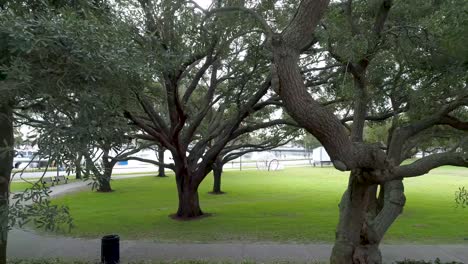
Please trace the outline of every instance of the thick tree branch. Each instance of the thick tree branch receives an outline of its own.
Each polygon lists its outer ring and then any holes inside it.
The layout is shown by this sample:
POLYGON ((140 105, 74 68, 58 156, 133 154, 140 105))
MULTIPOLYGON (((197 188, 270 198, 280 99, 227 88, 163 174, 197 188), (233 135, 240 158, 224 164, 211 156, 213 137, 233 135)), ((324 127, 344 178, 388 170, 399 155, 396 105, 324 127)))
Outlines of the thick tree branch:
POLYGON ((395 170, 394 174, 394 178, 399 179, 410 177, 415 177, 423 175, 427 173, 431 170, 438 167, 446 165, 458 166, 463 167, 468 167, 468 151, 458 152, 439 153, 430 155, 420 159, 408 165, 399 166, 395 170))
POLYGON ((381 37, 381 33, 383 29, 388 16, 390 10, 392 6, 392 0, 383 0, 382 3, 379 8, 374 24, 373 33, 379 38, 381 37))
POLYGON ((282 106, 282 104, 280 100, 280 97, 276 96, 274 97, 272 97, 264 101, 258 103, 252 108, 256 111, 260 110, 267 106, 274 105, 278 106, 282 106))
POLYGON ((438 124, 444 120, 448 114, 456 109, 461 106, 468 105, 468 95, 460 95, 460 97, 442 106, 440 110, 432 115, 425 118, 395 129, 393 131, 389 145, 389 149, 388 154, 392 159, 396 159, 397 162, 401 160, 402 149, 405 143, 408 139, 429 128, 433 126, 438 124))
POLYGON ((341 103, 349 101, 349 99, 345 98, 338 98, 333 100, 322 102, 319 103, 323 106, 327 106, 339 103, 341 103))
POLYGON ((315 136, 322 144, 335 162, 335 166, 344 171, 357 165, 353 162, 353 149, 352 144, 348 137, 346 130, 336 116, 334 115, 313 98, 308 92, 297 64, 298 60, 297 55, 290 53, 286 47, 279 46, 275 52, 275 64, 272 68, 273 74, 276 78, 273 78, 272 85, 282 98, 284 105, 290 116, 309 132, 315 136))
POLYGON ((357 26, 354 20, 353 13, 353 5, 352 0, 347 0, 345 4, 345 13, 351 30, 352 36, 359 34, 359 31, 357 26))
MULTIPOLYGON (((128 111, 124 113, 125 117, 132 121, 134 124, 150 135, 147 139, 155 139, 159 142, 166 148, 171 150, 175 149, 174 148, 170 143, 168 139, 165 135, 160 133, 156 130, 147 124, 142 120, 136 117, 129 112, 128 111)), ((140 138, 144 139, 145 135, 136 135, 134 136, 140 138)))
MULTIPOLYGON (((214 161, 218 155, 226 145, 230 141, 234 139, 235 137, 234 133, 239 127, 243 120, 252 113, 254 107, 263 96, 267 93, 270 86, 271 81, 271 77, 268 77, 254 95, 239 109, 239 113, 237 115, 232 121, 227 123, 222 129, 220 134, 213 135, 219 139, 213 145, 205 154, 202 162, 198 164, 197 168, 207 168, 211 166, 207 166, 214 161)), ((213 139, 208 137, 203 139, 197 143, 198 150, 204 149, 208 141, 210 141, 213 139)), ((203 180, 206 174, 200 174, 194 179, 199 183, 203 180)), ((192 153, 189 155, 192 156, 192 153)))
POLYGON ((171 169, 171 170, 175 170, 175 168, 174 164, 170 164, 160 163, 160 162, 148 159, 146 159, 138 157, 124 157, 120 158, 114 158, 119 161, 123 161, 134 160, 146 163, 149 163, 158 166, 160 166, 171 169))
POLYGON ((286 45, 294 49, 299 52, 309 46, 311 42, 315 39, 313 36, 316 27, 329 4, 329 0, 302 0, 298 8, 296 13, 290 23, 281 34, 281 38, 286 42, 286 45))
POLYGON ((144 144, 138 147, 131 149, 133 150, 126 151, 129 149, 124 150, 119 153, 114 157, 110 157, 108 158, 115 159, 119 159, 124 158, 137 153, 144 149, 146 149, 152 146, 156 145, 156 143, 151 143, 149 144, 144 144))
POLYGON ((273 126, 282 125, 287 125, 296 127, 300 127, 299 125, 293 122, 282 119, 276 119, 278 120, 274 120, 266 122, 250 125, 244 127, 240 127, 232 134, 232 138, 236 138, 240 136, 241 135, 262 129, 268 128, 273 126))
POLYGON ((184 105, 188 102, 190 98, 196 87, 197 87, 200 80, 208 69, 212 64, 214 60, 213 57, 208 57, 204 63, 197 72, 191 82, 184 94, 183 97, 182 101, 184 105))
POLYGON ((438 124, 443 125, 448 125, 456 129, 464 131, 468 131, 468 122, 465 122, 458 119, 454 117, 449 115, 446 115, 441 118, 441 119, 438 123, 438 124))
POLYGON ((320 67, 316 67, 308 68, 301 70, 301 73, 304 74, 314 71, 319 71, 326 70, 334 68, 340 67, 343 65, 340 63, 334 63, 336 64, 331 64, 326 66, 320 67))
MULTIPOLYGON (((383 113, 378 115, 372 116, 367 116, 366 115, 365 120, 369 121, 373 121, 378 122, 384 121, 388 119, 405 111, 406 110, 402 108, 397 111, 393 112, 383 113)), ((341 119, 341 122, 345 123, 353 120, 354 116, 348 116, 341 119)))
POLYGON ((205 21, 212 16, 217 13, 242 12, 251 15, 255 20, 259 22, 262 28, 267 36, 267 39, 270 39, 273 34, 273 31, 266 21, 257 13, 253 10, 240 6, 232 6, 230 7, 224 7, 213 9, 207 12, 205 18, 203 22, 205 21))
POLYGON ((291 137, 290 139, 283 141, 278 142, 280 143, 274 144, 270 143, 270 144, 264 142, 264 144, 254 145, 243 145, 245 146, 239 145, 240 146, 235 149, 246 148, 248 149, 241 150, 237 152, 227 154, 223 157, 222 162, 224 164, 228 162, 238 158, 248 153, 255 152, 259 152, 271 150, 284 145, 288 144, 292 139, 291 137))
POLYGON ((164 121, 160 116, 154 109, 150 102, 145 98, 137 94, 136 96, 138 100, 143 108, 143 109, 147 115, 153 123, 161 132, 167 134, 165 135, 169 135, 169 129, 167 125, 164 121))

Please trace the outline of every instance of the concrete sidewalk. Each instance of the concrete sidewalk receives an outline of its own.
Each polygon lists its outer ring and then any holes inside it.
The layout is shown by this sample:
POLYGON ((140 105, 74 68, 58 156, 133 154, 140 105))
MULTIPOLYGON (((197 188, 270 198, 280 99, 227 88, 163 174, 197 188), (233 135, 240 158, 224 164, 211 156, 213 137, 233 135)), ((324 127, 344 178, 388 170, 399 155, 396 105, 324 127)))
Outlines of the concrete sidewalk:
MULTIPOLYGON (((90 191, 92 187, 92 181, 90 180, 88 181, 81 181, 73 182, 66 184, 62 184, 50 187, 51 192, 49 195, 52 197, 56 197, 74 192, 85 190, 89 189, 90 191)), ((143 177, 155 177, 155 176, 147 173, 145 174, 138 174, 124 175, 113 177, 112 176, 111 185, 113 180, 119 180, 132 178, 143 177)))
MULTIPOLYGON (((170 261, 177 260, 201 260, 224 261, 235 261, 248 260, 265 262, 282 261, 307 262, 318 261, 328 261, 332 246, 327 244, 291 244, 231 243, 202 244, 190 243, 160 243, 144 240, 122 240, 121 245, 121 260, 124 262, 150 260, 170 261)), ((19 230, 12 230, 9 237, 8 252, 9 258, 57 258, 98 261, 100 254, 100 239, 82 239, 63 237, 45 236, 30 232, 19 230)), ((386 264, 394 261, 403 259, 432 260, 439 258, 444 261, 456 261, 468 264, 468 245, 382 245, 382 252, 386 264)))

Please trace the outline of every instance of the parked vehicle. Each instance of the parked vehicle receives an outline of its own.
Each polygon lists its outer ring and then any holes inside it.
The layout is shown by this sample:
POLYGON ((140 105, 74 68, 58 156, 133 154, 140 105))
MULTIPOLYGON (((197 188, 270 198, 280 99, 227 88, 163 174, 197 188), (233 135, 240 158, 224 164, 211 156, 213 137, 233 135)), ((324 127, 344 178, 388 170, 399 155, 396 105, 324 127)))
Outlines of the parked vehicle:
POLYGON ((38 156, 38 152, 33 150, 15 150, 15 156, 13 162, 13 167, 17 169, 32 168, 37 168, 44 167, 48 164, 48 159, 42 159, 38 156))

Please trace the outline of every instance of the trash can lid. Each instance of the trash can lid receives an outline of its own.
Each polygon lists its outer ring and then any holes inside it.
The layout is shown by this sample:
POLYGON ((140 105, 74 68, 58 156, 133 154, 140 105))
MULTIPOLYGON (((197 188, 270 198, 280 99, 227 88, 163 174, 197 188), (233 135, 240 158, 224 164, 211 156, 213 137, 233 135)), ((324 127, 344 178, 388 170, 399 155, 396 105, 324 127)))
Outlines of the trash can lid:
POLYGON ((118 239, 116 240, 120 239, 119 235, 113 234, 111 235, 107 235, 102 237, 102 240, 114 240, 118 239))

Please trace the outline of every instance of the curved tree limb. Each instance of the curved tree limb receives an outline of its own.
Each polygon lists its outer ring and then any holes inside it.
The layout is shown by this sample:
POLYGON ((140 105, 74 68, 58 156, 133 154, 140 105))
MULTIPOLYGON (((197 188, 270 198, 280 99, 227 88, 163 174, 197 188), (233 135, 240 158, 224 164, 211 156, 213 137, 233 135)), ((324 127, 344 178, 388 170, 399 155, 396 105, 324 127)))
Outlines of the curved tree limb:
POLYGON ((293 18, 288 26, 284 30, 281 34, 282 38, 286 43, 285 44, 290 47, 298 51, 302 51, 311 44, 315 39, 313 36, 316 27, 323 15, 329 3, 329 0, 302 0, 293 18))
POLYGON ((445 121, 459 124, 459 123, 451 121, 447 121, 446 117, 449 113, 462 106, 468 105, 468 94, 464 95, 461 95, 456 99, 442 106, 440 110, 432 115, 420 120, 404 126, 396 128, 391 135, 391 139, 389 143, 389 148, 388 155, 393 159, 400 161, 401 157, 402 149, 405 143, 408 139, 429 128, 440 123, 445 121))
POLYGON ((426 157, 420 159, 408 165, 399 166, 395 170, 394 174, 394 178, 399 179, 410 177, 415 177, 423 175, 427 173, 431 170, 438 167, 446 165, 458 166, 463 167, 468 167, 468 152, 457 152, 439 153, 430 155, 426 157))
POLYGON ((148 159, 146 159, 138 157, 124 157, 120 158, 114 158, 119 161, 124 161, 133 160, 140 161, 145 163, 149 163, 158 166, 160 166, 171 169, 171 170, 175 170, 175 168, 174 164, 171 163, 171 164, 160 163, 160 162, 148 159))
POLYGON ((441 119, 438 123, 438 124, 443 125, 448 125, 456 129, 464 131, 468 131, 468 121, 462 121, 454 117, 449 115, 446 115, 441 118, 441 119))

